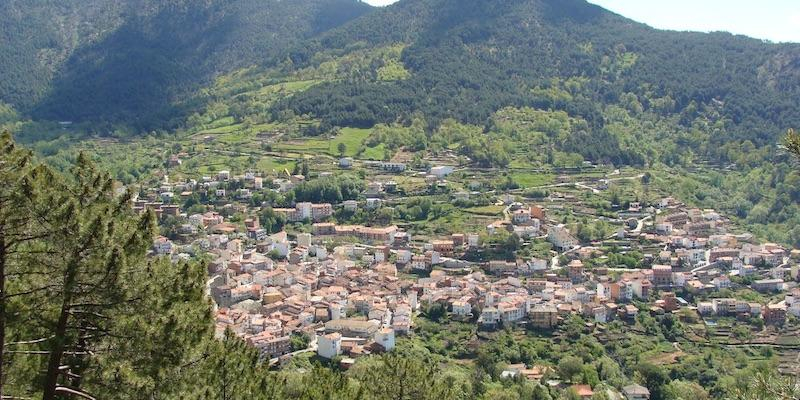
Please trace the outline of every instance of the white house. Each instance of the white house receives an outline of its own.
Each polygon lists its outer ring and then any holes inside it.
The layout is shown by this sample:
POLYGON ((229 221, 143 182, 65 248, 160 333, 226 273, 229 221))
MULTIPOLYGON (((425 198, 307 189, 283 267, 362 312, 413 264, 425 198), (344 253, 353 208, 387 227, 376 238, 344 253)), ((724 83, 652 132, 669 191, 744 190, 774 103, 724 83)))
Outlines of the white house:
POLYGON ((526 224, 531 221, 531 215, 530 210, 523 209, 519 209, 514 211, 512 215, 512 222, 515 224, 526 224))
POLYGON ((411 257, 411 268, 414 270, 427 270, 427 265, 425 256, 419 255, 415 255, 411 257))
POLYGON ((355 200, 347 200, 342 203, 345 211, 352 212, 356 212, 358 208, 358 202, 355 200))
POLYGON ((309 248, 309 252, 314 254, 318 261, 319 260, 323 260, 327 258, 327 249, 325 246, 321 245, 316 245, 318 246, 312 246, 309 248))
POLYGON ((548 241, 553 244, 556 249, 561 250, 569 250, 575 248, 578 244, 577 239, 572 236, 566 226, 562 224, 555 226, 551 227, 548 231, 548 241))
POLYGON ((673 229, 673 225, 667 222, 663 222, 661 223, 656 224, 656 233, 663 235, 669 235, 672 233, 673 229))
POLYGON ((701 302, 699 303, 698 304, 697 311, 702 315, 711 315, 715 313, 715 308, 713 303, 709 302, 701 302))
POLYGON ((395 347, 395 333, 393 329, 389 328, 383 328, 376 333, 374 337, 375 342, 381 345, 386 351, 392 351, 395 347))
POLYGON ((333 302, 329 306, 330 316, 331 314, 331 320, 336 320, 346 318, 346 308, 345 304, 333 302))
POLYGON ((786 295, 785 300, 786 304, 788 307, 787 312, 797 317, 800 317, 800 289, 796 288, 790 293, 786 295))
POLYGON ((712 280, 712 284, 719 290, 729 288, 731 287, 731 282, 728 276, 727 275, 723 275, 717 277, 712 280))
POLYGON ((405 264, 411 261, 413 253, 409 250, 405 249, 402 249, 397 251, 396 255, 397 257, 396 258, 398 263, 405 264))
POLYGON ((439 179, 441 179, 449 175, 454 172, 454 170, 452 166, 435 166, 437 167, 432 167, 429 172, 430 175, 434 175, 435 176, 439 179))
POLYGON ((171 192, 167 192, 162 192, 160 195, 161 198, 163 202, 167 203, 171 203, 173 198, 174 198, 174 194, 171 192))
POLYGON ((501 319, 505 322, 513 322, 518 321, 525 317, 526 314, 525 305, 524 303, 507 302, 502 302, 498 305, 498 309, 501 315, 501 319))
POLYGON ((673 286, 677 287, 681 287, 681 288, 686 286, 687 278, 685 273, 681 272, 673 272, 672 274, 672 278, 673 286))
POLYGON ((600 323, 607 323, 608 321, 608 314, 606 310, 606 308, 601 306, 602 307, 595 307, 593 310, 595 322, 600 323))
POLYGON ((319 336, 317 341, 318 345, 318 354, 319 356, 327 359, 331 359, 341 354, 342 354, 341 344, 342 338, 341 334, 337 332, 330 334, 319 336))
POLYGON ((386 171, 393 172, 401 172, 405 171, 406 167, 406 164, 402 163, 392 162, 381 162, 379 165, 380 168, 386 171))
POLYGON ((500 313, 497 308, 491 307, 485 307, 482 312, 478 322, 483 325, 494 325, 498 323, 500 319, 500 313))
POLYGON ((452 303, 452 311, 454 315, 461 316, 467 316, 472 312, 472 308, 470 303, 466 301, 462 300, 457 300, 452 303))
POLYGON ((528 275, 543 271, 548 269, 548 264, 546 260, 534 258, 529 261, 520 263, 518 265, 517 272, 522 275, 528 275))
POLYGON ((650 397, 650 393, 648 389, 642 386, 637 384, 632 384, 634 385, 625 386, 622 391, 623 395, 626 400, 648 400, 650 397))
POLYGON ((270 250, 275 252, 278 257, 285 257, 289 255, 290 249, 290 245, 287 240, 283 239, 284 240, 274 240, 271 246, 270 250))
POLYGON ((374 209, 380 208, 382 204, 382 199, 378 198, 367 198, 366 201, 366 208, 371 210, 374 209))
POLYGON ((171 241, 167 238, 162 236, 160 236, 154 240, 153 247, 154 252, 159 255, 163 255, 170 254, 172 251, 173 245, 171 241))

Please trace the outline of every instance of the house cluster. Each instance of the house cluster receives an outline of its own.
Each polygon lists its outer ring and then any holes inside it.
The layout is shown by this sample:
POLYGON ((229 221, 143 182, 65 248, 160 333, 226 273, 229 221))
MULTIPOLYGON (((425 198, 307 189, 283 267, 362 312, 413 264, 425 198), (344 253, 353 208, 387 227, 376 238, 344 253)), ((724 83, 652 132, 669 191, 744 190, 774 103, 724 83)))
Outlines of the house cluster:
MULTIPOLYGON (((269 246, 244 249, 240 239, 230 239, 207 251, 214 257, 208 271, 213 277, 210 284, 210 292, 217 306, 217 323, 218 333, 230 328, 260 350, 264 358, 275 358, 290 352, 290 335, 303 334, 316 338, 319 355, 330 358, 343 354, 366 354, 377 351, 388 351, 393 348, 395 335, 407 334, 412 328, 411 315, 417 304, 417 297, 406 282, 398 278, 396 266, 384 261, 387 251, 350 245, 336 247, 330 253, 323 247, 311 243, 310 235, 291 243, 288 258, 276 261, 268 255, 269 246)), ((287 235, 283 232, 269 237, 277 242, 285 241, 287 235)))
MULTIPOLYGON (((668 197, 660 202, 653 229, 639 234, 639 238, 663 247, 656 253, 645 256, 658 265, 653 267, 654 271, 658 270, 660 278, 651 283, 655 286, 687 291, 693 294, 709 294, 723 290, 745 287, 766 295, 777 295, 795 290, 800 277, 797 264, 800 254, 796 249, 792 251, 773 243, 757 243, 751 234, 737 234, 728 231, 727 221, 714 210, 688 209, 668 197)), ((786 294, 786 300, 767 304, 750 303, 727 298, 720 298, 696 304, 700 315, 727 315, 742 318, 756 317, 763 318, 767 324, 783 324, 787 313, 800 317, 800 309, 790 307, 794 297, 786 294)))
MULTIPOLYGON (((542 382, 546 377, 554 374, 556 372, 551 367, 544 365, 533 365, 529 367, 524 364, 509 364, 501 373, 501 377, 507 379, 516 379, 520 378, 534 382, 542 382)), ((588 400, 593 399, 596 393, 589 384, 576 384, 569 386, 558 380, 549 379, 544 382, 549 386, 564 390, 570 389, 578 398, 588 400)), ((622 392, 616 392, 614 398, 625 400, 650 400, 650 391, 646 388, 637 384, 633 384, 623 387, 622 392)))
MULTIPOLYGON (((152 210, 159 215, 186 218, 178 228, 180 246, 163 236, 153 242, 153 254, 186 257, 198 251, 211 255, 209 291, 215 302, 218 333, 230 329, 260 350, 263 357, 272 359, 292 352, 291 335, 302 334, 312 337, 311 348, 324 358, 350 357, 393 349, 396 337, 411 332, 413 313, 421 306, 440 305, 455 318, 473 322, 487 330, 509 325, 526 325, 541 329, 553 329, 574 313, 601 324, 616 320, 632 322, 640 312, 663 314, 691 307, 704 316, 735 316, 742 319, 763 318, 766 324, 783 325, 787 315, 800 316, 800 294, 796 288, 798 252, 791 252, 775 244, 757 244, 750 235, 729 233, 727 221, 713 210, 689 209, 669 198, 647 208, 634 203, 620 215, 630 219, 614 238, 623 248, 641 250, 644 268, 620 270, 585 266, 608 256, 600 245, 583 247, 565 225, 548 223, 547 210, 538 205, 528 206, 505 198, 505 218, 486 227, 490 235, 502 228, 523 238, 538 238, 549 241, 566 261, 565 265, 534 257, 492 261, 476 264, 466 261, 464 255, 483 246, 477 233, 458 233, 412 242, 410 234, 395 226, 340 225, 329 221, 336 207, 355 212, 359 204, 351 199, 340 204, 295 203, 294 207, 273 209, 288 221, 309 222, 310 231, 267 233, 246 202, 227 201, 207 212, 191 214, 175 205, 177 198, 188 199, 196 192, 228 198, 232 189, 241 200, 263 187, 262 177, 251 174, 236 176, 221 170, 216 176, 172 184, 150 189, 132 203, 136 211, 152 210), (678 295, 683 291, 703 295, 744 285, 764 294, 787 293, 784 301, 760 304, 721 297, 691 305, 678 295), (397 271, 419 273, 419 279, 402 279, 397 271), (634 302, 649 302, 647 310, 639 310, 634 302), (223 217, 237 214, 244 217, 234 220, 223 217)), ((380 207, 384 184, 367 185, 367 207, 380 207)), ((305 178, 298 175, 271 184, 281 192, 305 178)), ((452 167, 432 167, 428 175, 440 180, 454 172, 452 167)), ((374 166, 389 171, 403 171, 402 166, 384 162, 374 166)), ((522 367, 517 373, 535 376, 534 372, 522 367)))
MULTIPOLYGON (((507 206, 504 212, 506 218, 494 222, 486 227, 487 231, 490 235, 495 233, 499 230, 503 229, 515 234, 521 238, 531 238, 539 236, 545 228, 546 214, 545 209, 537 205, 527 206, 513 200, 513 197, 510 196, 504 200, 507 206)), ((564 229, 563 235, 559 236, 558 240, 564 240, 570 234, 564 229)), ((573 244, 577 244, 576 240, 573 244)))
POLYGON ((330 203, 317 204, 313 204, 309 202, 301 202, 296 204, 294 208, 275 208, 274 212, 285 217, 287 221, 292 222, 307 221, 319 221, 330 217, 333 213, 333 207, 330 203))

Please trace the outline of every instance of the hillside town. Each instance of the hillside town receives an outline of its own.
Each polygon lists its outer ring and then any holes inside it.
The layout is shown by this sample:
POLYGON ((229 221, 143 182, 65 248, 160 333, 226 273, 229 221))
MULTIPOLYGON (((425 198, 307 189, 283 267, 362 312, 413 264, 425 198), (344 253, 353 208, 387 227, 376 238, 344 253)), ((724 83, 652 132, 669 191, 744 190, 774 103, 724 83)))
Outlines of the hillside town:
MULTIPOLYGON (((656 316, 667 314, 714 323, 720 318, 731 318, 750 325, 759 333, 782 328, 789 316, 800 317, 799 251, 768 243, 758 243, 751 234, 733 232, 730 221, 715 211, 690 208, 669 196, 649 204, 633 203, 618 212, 619 229, 603 241, 582 242, 563 224, 549 217, 548 200, 532 203, 511 195, 497 196, 505 218, 487 224, 482 231, 461 232, 420 240, 396 225, 372 226, 340 224, 331 219, 336 211, 382 208, 384 186, 368 184, 362 200, 346 200, 339 204, 298 202, 291 208, 277 208, 272 211, 290 222, 300 222, 306 230, 269 232, 259 221, 259 207, 252 207, 245 201, 258 191, 284 192, 305 179, 301 175, 276 179, 267 185, 256 175, 233 176, 226 170, 214 176, 150 189, 133 202, 135 210, 153 209, 162 219, 168 216, 184 218, 175 240, 160 236, 153 245, 153 253, 180 259, 201 253, 208 256, 208 290, 214 301, 218 335, 229 329, 258 349, 264 360, 284 361, 296 352, 315 351, 320 357, 337 360, 345 366, 361 355, 392 351, 397 337, 413 334, 416 314, 438 306, 454 319, 475 324, 479 329, 490 331, 512 326, 551 331, 575 314, 599 328, 612 322, 631 323, 643 312, 656 316), (497 245, 488 239, 504 231, 526 241, 538 239, 550 243, 550 257, 513 257, 475 261, 474 255, 497 245), (214 211, 191 214, 171 200, 175 197, 187 198, 197 191, 217 195, 214 211), (631 268, 598 266, 593 262, 621 254, 640 254, 631 268), (762 301, 746 300, 735 295, 740 288, 759 294, 762 301), (229 221, 230 209, 246 217, 240 221, 229 221), (293 344, 293 337, 305 337, 300 348, 293 344)), ((430 184, 441 184, 452 168, 430 168, 430 184)), ((393 164, 377 167, 399 173, 406 169, 393 164)), ((340 166, 349 168, 351 160, 342 159, 340 166)))

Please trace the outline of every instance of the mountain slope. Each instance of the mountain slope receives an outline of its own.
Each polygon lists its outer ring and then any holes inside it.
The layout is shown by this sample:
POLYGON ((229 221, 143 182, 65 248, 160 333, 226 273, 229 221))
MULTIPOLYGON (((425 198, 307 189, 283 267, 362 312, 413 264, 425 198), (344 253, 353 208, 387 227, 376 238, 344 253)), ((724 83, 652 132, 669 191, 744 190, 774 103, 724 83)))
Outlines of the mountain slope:
POLYGON ((109 30, 116 28, 121 23, 122 5, 102 0, 66 0, 62 1, 54 0, 33 1, 29 0, 9 0, 0 2, 0 63, 0 100, 21 108, 28 106, 43 96, 60 65, 81 45, 95 42, 109 30))
POLYGON ((750 139, 761 144, 775 139, 775 135, 800 117, 798 102, 800 87, 797 77, 800 61, 800 46, 771 44, 745 37, 719 33, 709 34, 660 31, 624 18, 581 0, 406 0, 356 20, 321 37, 296 61, 309 62, 308 54, 359 42, 372 46, 396 42, 407 43, 401 62, 412 72, 409 79, 393 82, 351 81, 320 85, 277 106, 302 114, 311 114, 340 126, 364 126, 406 118, 414 112, 424 112, 433 125, 450 116, 469 123, 484 124, 495 111, 508 105, 563 109, 590 122, 594 135, 604 128, 602 113, 604 105, 620 103, 627 94, 632 94, 645 110, 655 109, 657 100, 668 104, 657 111, 665 116, 678 115, 687 128, 706 107, 716 108, 729 139, 750 139), (556 102, 534 89, 551 89, 555 81, 575 80, 582 82, 580 90, 574 89, 570 101, 556 102))
POLYGON ((120 121, 137 124, 141 128, 156 127, 177 116, 176 97, 222 73, 277 57, 302 41, 370 11, 371 7, 357 0, 242 0, 166 1, 144 0, 106 1, 9 0, 0 4, 0 23, 4 45, 0 47, 0 99, 40 118, 68 120, 120 121))

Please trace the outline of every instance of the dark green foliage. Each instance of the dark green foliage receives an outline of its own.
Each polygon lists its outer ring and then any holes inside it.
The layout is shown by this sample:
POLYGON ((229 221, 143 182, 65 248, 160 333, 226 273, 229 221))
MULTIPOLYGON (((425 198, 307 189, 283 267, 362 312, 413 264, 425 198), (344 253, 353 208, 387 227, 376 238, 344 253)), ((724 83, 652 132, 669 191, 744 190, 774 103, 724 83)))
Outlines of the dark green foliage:
POLYGON ((186 370, 203 357, 195 350, 211 335, 210 316, 210 304, 205 296, 205 266, 198 263, 184 263, 173 265, 165 260, 149 262, 137 285, 131 285, 131 293, 142 299, 114 317, 113 332, 125 341, 110 340, 107 345, 114 346, 114 351, 102 354, 95 360, 91 377, 87 382, 91 392, 102 391, 109 382, 119 388, 114 397, 120 399, 127 398, 132 399, 143 398, 146 394, 166 396, 171 393, 179 393, 186 382, 185 378, 186 370))
POLYGON ((618 136, 607 129, 603 116, 605 105, 621 103, 633 114, 645 112, 672 119, 686 131, 698 117, 713 114, 724 127, 722 134, 711 136, 716 146, 709 146, 709 152, 729 141, 749 139, 759 146, 773 141, 777 133, 797 118, 797 82, 779 78, 798 73, 795 66, 800 50, 797 45, 778 45, 727 34, 701 34, 658 31, 630 21, 580 0, 508 0, 500 1, 408 0, 371 14, 322 36, 294 61, 298 64, 311 63, 310 53, 342 49, 360 40, 374 46, 400 42, 408 43, 401 60, 412 73, 408 79, 392 82, 378 82, 355 80, 320 85, 280 103, 275 110, 290 109, 296 114, 313 114, 333 125, 368 127, 378 123, 409 122, 414 112, 423 112, 432 127, 448 118, 483 126, 494 112, 508 105, 563 110, 588 122, 587 129, 569 137, 562 145, 565 151, 576 152, 591 160, 607 160, 617 164, 642 165, 645 160, 644 153, 624 148, 618 136), (580 80, 584 83, 560 89, 550 78, 580 80))
POLYGON ((265 207, 261 212, 259 218, 261 227, 267 231, 267 233, 271 234, 280 232, 286 224, 286 219, 284 215, 275 213, 271 207, 265 207))
POLYGON ((745 383, 747 384, 739 388, 730 396, 730 400, 779 400, 800 398, 800 388, 796 378, 781 376, 773 372, 759 372, 745 383))
POLYGON ((636 367, 636 372, 640 375, 643 381, 642 384, 650 390, 652 400, 665 400, 665 385, 669 383, 670 379, 666 371, 662 367, 649 363, 643 363, 636 367))
POLYGON ((368 369, 357 378, 362 382, 361 391, 362 398, 378 400, 447 400, 463 398, 460 388, 453 386, 452 382, 439 371, 435 363, 424 359, 416 359, 412 357, 394 354, 390 354, 381 357, 373 368, 368 369))
POLYGON ((24 189, 28 186, 28 178, 32 165, 30 152, 16 146, 8 132, 3 132, 0 136, 0 180, 5 183, 0 187, 0 361, 0 396, 7 394, 6 385, 16 383, 19 377, 7 377, 7 368, 15 357, 12 353, 7 353, 6 344, 14 335, 13 331, 7 334, 9 323, 17 322, 18 318, 14 318, 16 302, 13 298, 19 293, 25 293, 14 282, 14 277, 25 271, 23 260, 26 248, 40 233, 32 230, 35 214, 31 212, 29 191, 24 189))
POLYGON ((572 381, 577 375, 582 373, 584 369, 584 365, 582 359, 577 357, 566 357, 560 360, 558 364, 558 370, 563 380, 572 381))
POLYGON ((13 357, 3 357, 4 394, 19 396, 36 395, 49 400, 57 397, 57 389, 70 388, 100 397, 112 393, 114 398, 145 398, 147 393, 167 393, 182 379, 180 368, 203 338, 210 335, 210 308, 205 299, 205 268, 196 264, 173 265, 165 261, 145 262, 144 257, 155 234, 154 216, 149 213, 136 217, 130 208, 130 194, 114 196, 110 178, 95 169, 85 156, 81 156, 68 176, 61 176, 43 166, 27 166, 24 154, 15 149, 8 135, 3 135, 1 160, 3 179, 19 196, 0 195, 4 211, 13 211, 16 216, 1 214, 0 249, 3 277, 14 277, 3 289, 2 331, 5 343, 13 345, 13 357))
POLYGON ((291 347, 293 351, 303 350, 307 348, 310 341, 309 335, 304 334, 293 334, 291 337, 291 347))
POLYGON ((334 203, 339 203, 345 200, 352 200, 357 198, 359 194, 363 191, 365 186, 363 180, 350 176, 342 176, 331 179, 327 178, 323 179, 317 179, 304 182, 296 186, 293 191, 295 200, 299 202, 308 202, 319 203, 323 202, 334 203))
POLYGON ((400 218, 410 221, 416 221, 427 220, 430 216, 435 205, 429 197, 417 197, 413 198, 410 198, 397 208, 400 218))
MULTIPOLYGON (((150 1, 45 1, 15 0, 0 3, 0 99, 26 111, 33 110, 37 116, 57 120, 122 122, 142 130, 149 130, 173 126, 180 121, 185 104, 177 97, 208 82, 219 73, 248 66, 270 59, 283 60, 290 49, 309 37, 337 26, 370 10, 368 4, 353 0, 259 1, 249 0, 224 1, 214 0, 199 2, 182 0, 150 1)), ((105 133, 106 129, 98 125, 98 132, 105 133)))
POLYGON ((249 346, 233 332, 227 329, 221 341, 215 341, 209 344, 210 348, 209 355, 202 370, 208 378, 208 384, 197 386, 204 387, 205 391, 200 397, 205 398, 214 398, 222 400, 241 400, 257 398, 266 398, 261 390, 267 383, 267 376, 261 368, 257 350, 249 346))
POLYGON ((426 318, 434 322, 438 322, 447 315, 447 308, 440 303, 434 303, 428 305, 424 308, 423 312, 426 318))

